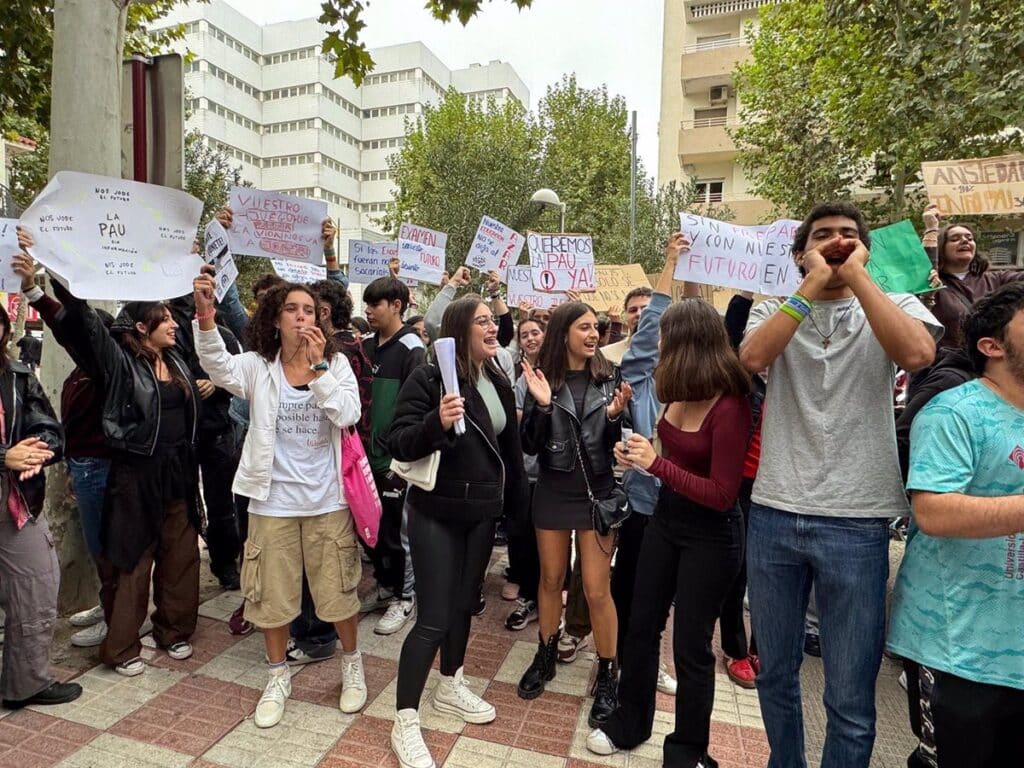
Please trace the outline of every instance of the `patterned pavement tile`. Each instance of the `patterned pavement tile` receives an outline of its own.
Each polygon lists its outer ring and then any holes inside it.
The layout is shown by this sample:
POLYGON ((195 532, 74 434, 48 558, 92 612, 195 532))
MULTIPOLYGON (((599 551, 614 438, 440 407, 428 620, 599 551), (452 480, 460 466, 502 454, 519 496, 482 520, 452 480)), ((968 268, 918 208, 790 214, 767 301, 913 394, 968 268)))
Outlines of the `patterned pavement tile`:
POLYGON ((588 723, 589 707, 584 707, 579 714, 570 750, 569 756, 576 759, 600 765, 618 768, 654 768, 662 764, 662 747, 665 735, 672 731, 674 726, 674 717, 656 710, 652 729, 652 735, 650 739, 632 750, 620 752, 610 756, 599 756, 586 749, 586 738, 592 730, 588 723))
POLYGON ((201 604, 199 608, 199 615, 205 617, 219 621, 227 622, 232 614, 242 603, 241 593, 238 591, 225 591, 201 604))
MULTIPOLYGON (((429 675, 422 696, 419 711, 423 729, 460 733, 466 724, 458 717, 438 711, 430 704, 434 689, 441 679, 437 670, 432 670, 429 675)), ((397 677, 382 692, 364 711, 369 716, 392 722, 395 712, 397 689, 397 677)), ((481 696, 488 684, 487 680, 466 676, 465 680, 469 688, 481 696)))
POLYGON ((184 768, 192 762, 191 756, 151 744, 147 744, 107 733, 103 733, 83 748, 60 763, 57 768, 184 768))
POLYGON ((756 689, 752 690, 744 689, 732 683, 725 674, 718 672, 715 677, 715 696, 712 716, 714 720, 741 726, 762 729, 764 728, 756 689))
POLYGON ((88 726, 33 711, 28 708, 15 712, 0 722, 0 765, 12 768, 49 768, 80 749, 99 735, 100 731, 88 726))
POLYGON ((268 677, 265 644, 262 633, 254 632, 231 646, 196 670, 198 674, 256 689, 262 692, 266 685, 268 677))
MULTIPOLYGON (((555 679, 548 683, 545 690, 580 697, 588 695, 594 668, 591 655, 581 653, 579 658, 573 664, 557 664, 555 679)), ((508 653, 494 677, 495 681, 517 685, 520 679, 533 660, 537 647, 536 643, 517 641, 508 653)))
MULTIPOLYGON (((398 768, 398 762, 391 750, 390 737, 393 720, 390 716, 384 719, 363 715, 358 718, 319 764, 317 768, 398 768)), ((437 765, 451 765, 450 760, 446 760, 458 737, 452 733, 423 728, 424 739, 437 765)))
POLYGON ((242 637, 233 635, 227 630, 227 626, 224 622, 201 616, 198 621, 197 628, 190 641, 194 650, 193 654, 188 660, 172 660, 163 650, 158 650, 147 660, 149 664, 177 671, 195 672, 225 651, 241 641, 242 637))
POLYGON ((566 758, 533 752, 522 749, 463 736, 459 738, 444 764, 448 768, 564 768, 567 762, 566 758))
MULTIPOLYGON (((341 691, 342 671, 342 662, 339 655, 327 661, 308 664, 300 670, 292 673, 292 698, 316 704, 337 708, 341 691)), ((373 656, 363 653, 364 676, 367 686, 367 703, 371 705, 377 697, 397 675, 397 661, 373 656)))
MULTIPOLYGON (((583 700, 579 697, 547 691, 538 698, 528 701, 520 698, 514 685, 493 681, 483 695, 486 700, 495 706, 497 717, 494 722, 484 725, 466 725, 462 734, 467 737, 517 748, 530 750, 563 758, 569 755, 583 700)), ((584 708, 589 712, 589 706, 584 708)))
POLYGON ((125 677, 108 668, 98 665, 74 680, 83 687, 83 693, 78 699, 67 704, 30 708, 36 711, 103 730, 108 729, 123 718, 129 715, 178 682, 184 677, 183 673, 150 666, 141 676, 125 677))
POLYGON ((411 618, 399 631, 391 635, 378 635, 372 630, 383 614, 382 610, 364 615, 361 620, 358 629, 358 646, 362 653, 385 658, 398 659, 405 639, 415 623, 415 617, 411 618))
POLYGON ((254 711, 260 693, 246 687, 201 676, 192 676, 176 684, 131 715, 115 725, 110 731, 115 734, 197 756, 205 752, 254 711))
POLYGON ((335 744, 339 738, 355 721, 355 715, 343 715, 336 707, 330 708, 291 699, 287 702, 284 718, 276 727, 265 729, 257 728, 251 718, 246 718, 203 755, 205 759, 230 768, 270 768, 278 766, 285 768, 315 766, 335 744))

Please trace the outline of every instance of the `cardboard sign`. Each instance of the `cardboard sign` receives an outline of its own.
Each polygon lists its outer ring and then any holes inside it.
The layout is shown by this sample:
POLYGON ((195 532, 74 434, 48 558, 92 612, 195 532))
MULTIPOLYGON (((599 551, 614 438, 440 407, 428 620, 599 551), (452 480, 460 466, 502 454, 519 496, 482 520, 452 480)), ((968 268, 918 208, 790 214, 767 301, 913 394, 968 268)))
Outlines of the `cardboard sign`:
POLYGON ((681 230, 691 242, 690 250, 680 254, 674 275, 675 279, 732 288, 770 295, 783 295, 796 290, 802 280, 791 256, 793 236, 800 222, 793 220, 779 220, 769 225, 749 226, 736 225, 692 214, 680 213, 681 230))
POLYGON ((397 244, 377 243, 361 240, 349 240, 348 276, 351 283, 368 284, 379 277, 385 277, 389 275, 389 257, 384 250, 385 245, 394 245, 395 252, 397 252, 397 244))
POLYGON ((327 202, 320 200, 314 200, 244 187, 233 187, 230 193, 229 204, 233 212, 232 228, 230 232, 230 248, 233 253, 277 259, 290 259, 319 265, 323 258, 322 224, 327 217, 327 202))
POLYGON ((309 284, 326 279, 326 267, 283 259, 270 259, 276 273, 287 282, 303 284, 309 284))
POLYGON ((398 242, 399 277, 437 285, 441 284, 446 261, 445 251, 447 234, 409 223, 403 222, 400 227, 398 242))
POLYGON ((984 214, 993 215, 1024 214, 1024 154, 1015 154, 989 158, 922 163, 922 174, 930 202, 936 204, 943 215, 984 214))
POLYGON ((204 258, 207 264, 212 264, 215 269, 215 297, 218 302, 222 301, 228 289, 237 279, 239 272, 228 246, 228 233, 217 219, 212 219, 207 226, 204 238, 204 258))
POLYGON ((115 178, 61 170, 55 175, 22 216, 19 224, 27 229, 36 242, 30 253, 36 260, 63 277, 74 294, 85 299, 110 300, 162 300, 192 293, 192 280, 204 262, 201 255, 191 253, 203 207, 199 200, 180 190, 115 178))
POLYGON ((626 295, 636 287, 651 287, 642 266, 637 264, 628 265, 596 265, 597 291, 582 294, 581 299, 600 313, 614 307, 621 312, 626 295))
POLYGON ((517 263, 525 241, 522 235, 498 221, 487 216, 483 216, 467 256, 466 265, 486 273, 496 271, 502 276, 502 282, 506 282, 507 268, 517 263))
POLYGON ((20 291, 21 279, 11 268, 11 259, 21 252, 16 233, 17 220, 4 218, 0 218, 0 292, 15 292, 20 291))
POLYGON ((579 234, 545 234, 530 231, 527 237, 534 288, 543 291, 593 291, 597 288, 594 267, 593 242, 591 236, 579 234))
POLYGON ((928 280, 933 265, 912 223, 907 220, 871 231, 871 247, 867 270, 882 290, 892 293, 925 293, 933 290, 928 280))
POLYGON ((507 291, 508 305, 517 307, 524 301, 528 302, 532 307, 540 309, 551 309, 568 300, 566 294, 561 292, 542 292, 534 289, 531 266, 514 266, 507 269, 507 291))

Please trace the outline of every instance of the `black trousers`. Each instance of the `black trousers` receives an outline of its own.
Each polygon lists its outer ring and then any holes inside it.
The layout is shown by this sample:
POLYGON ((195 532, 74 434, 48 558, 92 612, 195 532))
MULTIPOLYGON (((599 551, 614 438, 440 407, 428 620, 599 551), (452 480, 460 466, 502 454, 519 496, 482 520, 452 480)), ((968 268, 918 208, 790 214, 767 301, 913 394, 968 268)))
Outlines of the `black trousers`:
POLYGON ((206 539, 210 557, 210 569, 215 576, 221 577, 237 571, 242 541, 231 487, 238 463, 238 455, 234 432, 230 430, 224 433, 199 433, 196 453, 201 472, 201 479, 207 518, 206 539))
POLYGON ((619 706, 602 728, 619 748, 632 748, 650 738, 654 719, 660 643, 666 613, 675 600, 673 650, 679 689, 675 701, 675 730, 664 739, 664 765, 673 768, 693 768, 708 748, 714 693, 716 660, 712 650, 713 631, 725 597, 740 568, 744 545, 742 516, 739 511, 720 513, 693 505, 667 488, 663 488, 654 519, 645 529, 634 590, 642 599, 634 600, 629 632, 622 657, 622 671, 618 690, 619 706))
POLYGON ((416 623, 404 642, 400 656, 397 686, 397 709, 418 709, 421 695, 436 654, 440 648, 440 670, 442 675, 451 676, 464 664, 473 610, 479 599, 479 586, 483 580, 493 547, 495 520, 467 523, 440 521, 429 514, 420 512, 410 505, 408 509, 408 532, 416 581, 417 611, 416 623))
MULTIPOLYGON (((635 584, 643 537, 651 517, 633 512, 619 529, 615 562, 611 577, 610 589, 618 618, 618 645, 620 659, 625 648, 635 590, 635 584)), ((668 614, 667 609, 661 626, 663 630, 668 614)))
MULTIPOLYGON (((741 660, 752 654, 757 654, 753 636, 748 640, 744 619, 744 607, 743 603, 747 586, 746 557, 741 560, 740 570, 724 602, 720 619, 721 643, 723 651, 730 659, 741 660)), ((738 501, 743 517, 744 532, 746 532, 749 520, 753 479, 742 478, 738 501)))
POLYGON ((377 544, 375 548, 369 552, 374 569, 374 576, 378 585, 391 591, 397 596, 412 597, 405 594, 405 577, 407 553, 402 538, 403 512, 406 494, 405 482, 391 471, 382 474, 374 473, 373 477, 378 490, 382 507, 377 544))
POLYGON ((912 723, 917 718, 917 731, 921 744, 907 760, 908 768, 1003 768, 1022 765, 1020 741, 1024 717, 1024 690, 975 682, 947 673, 916 665, 908 665, 908 695, 912 723))
MULTIPOLYGON (((540 571, 539 553, 537 546, 536 533, 532 519, 532 515, 528 509, 526 514, 507 521, 508 539, 509 581, 519 586, 519 597, 536 602, 539 585, 540 571)), ((529 501, 531 508, 536 481, 531 481, 529 501)))

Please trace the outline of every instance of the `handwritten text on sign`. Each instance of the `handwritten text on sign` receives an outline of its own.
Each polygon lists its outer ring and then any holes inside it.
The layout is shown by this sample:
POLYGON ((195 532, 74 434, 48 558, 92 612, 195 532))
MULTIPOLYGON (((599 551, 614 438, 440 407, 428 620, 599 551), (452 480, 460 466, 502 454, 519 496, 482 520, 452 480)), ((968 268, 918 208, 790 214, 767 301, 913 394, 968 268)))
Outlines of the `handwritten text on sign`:
POLYGON ((150 184, 62 170, 56 174, 21 217, 19 224, 27 229, 36 242, 31 252, 34 258, 66 279, 72 292, 82 298, 104 300, 160 300, 192 293, 191 283, 203 263, 202 256, 192 253, 203 203, 185 192, 150 184))
POLYGON ((483 216, 467 256, 466 265, 485 272, 497 271, 504 281, 508 267, 517 263, 525 241, 522 235, 498 221, 487 216, 483 216))
POLYGON ((398 247, 399 269, 398 276, 436 285, 440 285, 445 267, 445 251, 447 234, 409 223, 402 223, 399 232, 398 247))
POLYGON ((326 278, 326 268, 312 264, 281 259, 272 259, 271 263, 278 276, 288 282, 302 284, 310 284, 326 278))
POLYGON ((512 266, 507 269, 508 302, 510 306, 518 306, 525 301, 533 307, 539 309, 551 309, 567 301, 566 293, 559 292, 542 292, 534 289, 531 268, 527 266, 512 266))
POLYGON ((791 256, 793 236, 799 223, 793 220, 779 220, 769 225, 751 226, 740 226, 696 215, 680 213, 681 229, 691 243, 690 249, 680 254, 674 275, 677 279, 774 295, 781 295, 795 291, 802 279, 791 256))
POLYGON ((13 219, 0 218, 0 291, 7 292, 12 291, 16 292, 20 290, 20 277, 16 275, 11 267, 11 259, 21 251, 18 243, 16 229, 17 221, 13 219))
POLYGON ((531 263, 532 277, 535 289, 546 291, 592 291, 596 289, 596 281, 594 267, 593 242, 591 236, 578 234, 547 234, 528 232, 527 239, 531 263))
POLYGON ((388 257, 384 252, 385 243, 375 243, 363 240, 349 240, 349 246, 348 273, 350 281, 354 283, 367 284, 380 277, 385 277, 389 274, 388 257))
POLYGON ((1024 214, 1024 155, 1016 154, 982 159, 922 163, 923 178, 928 193, 929 201, 936 204, 943 215, 974 214, 1024 214))
POLYGON ((230 247, 233 253, 272 258, 283 258, 320 264, 323 256, 322 223, 327 217, 327 202, 242 187, 232 187, 230 194, 230 206, 233 211, 233 220, 230 232, 230 247))
POLYGON ((604 311, 614 308, 621 312, 626 295, 636 287, 650 287, 650 283, 641 265, 637 264, 627 265, 596 265, 597 291, 582 294, 581 299, 599 311, 604 311))

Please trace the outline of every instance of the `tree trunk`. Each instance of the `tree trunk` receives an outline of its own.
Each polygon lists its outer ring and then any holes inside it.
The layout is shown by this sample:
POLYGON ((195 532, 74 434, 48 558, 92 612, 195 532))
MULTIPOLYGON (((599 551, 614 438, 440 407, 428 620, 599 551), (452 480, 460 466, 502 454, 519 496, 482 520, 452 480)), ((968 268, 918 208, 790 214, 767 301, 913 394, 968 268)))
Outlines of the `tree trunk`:
MULTIPOLYGON (((70 170, 121 177, 121 73, 127 0, 55 0, 54 16, 49 172, 50 176, 61 170, 70 170)), ((63 613, 82 609, 97 604, 98 582, 95 568, 84 542, 77 509, 63 465, 55 465, 48 470, 46 507, 44 511, 52 531, 61 565, 59 608, 63 613)), ((69 358, 48 332, 44 339, 43 362, 39 375, 45 392, 56 408, 59 404, 62 384, 73 367, 69 358)))

